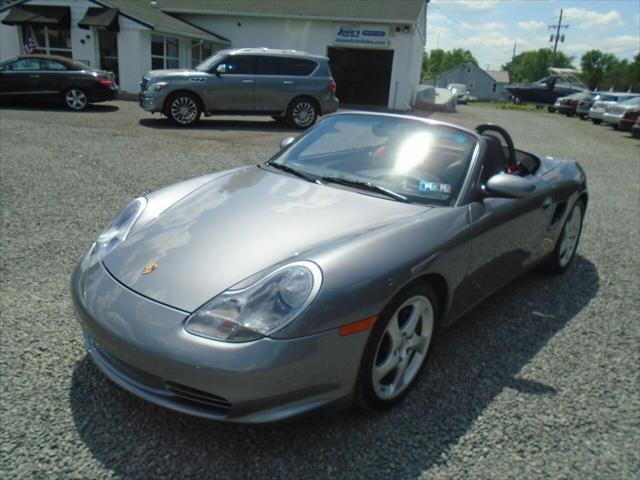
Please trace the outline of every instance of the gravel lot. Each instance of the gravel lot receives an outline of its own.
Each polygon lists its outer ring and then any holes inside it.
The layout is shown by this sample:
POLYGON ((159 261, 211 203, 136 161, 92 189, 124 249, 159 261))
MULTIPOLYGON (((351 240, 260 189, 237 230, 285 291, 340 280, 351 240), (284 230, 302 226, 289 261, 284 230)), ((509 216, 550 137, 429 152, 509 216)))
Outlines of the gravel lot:
POLYGON ((4 478, 519 478, 640 478, 640 304, 640 223, 640 143, 624 133, 557 115, 463 107, 455 114, 434 116, 468 127, 490 121, 509 128, 517 146, 540 153, 579 159, 589 176, 591 198, 579 254, 570 272, 562 278, 530 273, 443 334, 423 378, 401 406, 381 416, 355 412, 315 416, 293 423, 264 427, 229 426, 183 416, 148 404, 119 389, 97 371, 85 354, 68 292, 70 273, 94 237, 132 197, 188 177, 269 158, 288 131, 264 119, 208 119, 192 130, 175 129, 130 102, 111 102, 77 114, 49 108, 3 108, 0 114, 0 161, 1 355, 0 475, 4 478))

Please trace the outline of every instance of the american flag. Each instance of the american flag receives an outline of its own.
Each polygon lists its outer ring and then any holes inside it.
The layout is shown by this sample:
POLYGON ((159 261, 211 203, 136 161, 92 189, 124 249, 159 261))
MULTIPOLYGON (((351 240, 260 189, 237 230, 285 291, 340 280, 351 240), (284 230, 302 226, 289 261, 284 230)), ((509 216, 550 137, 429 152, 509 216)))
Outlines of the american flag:
POLYGON ((38 46, 37 42, 34 36, 29 36, 29 37, 24 46, 25 54, 29 54, 33 53, 38 46))

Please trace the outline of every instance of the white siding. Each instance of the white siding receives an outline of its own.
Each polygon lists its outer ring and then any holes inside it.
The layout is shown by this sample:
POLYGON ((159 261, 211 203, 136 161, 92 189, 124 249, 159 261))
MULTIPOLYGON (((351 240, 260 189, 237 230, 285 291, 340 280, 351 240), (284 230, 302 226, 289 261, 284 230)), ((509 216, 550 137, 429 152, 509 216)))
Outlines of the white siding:
MULTIPOLYGON (((344 47, 335 43, 336 27, 346 23, 320 20, 207 15, 183 14, 181 18, 200 27, 214 32, 230 40, 233 48, 261 47, 300 50, 315 54, 326 56, 328 47, 334 45, 344 47)), ((395 25, 388 25, 389 30, 394 30, 389 37, 390 47, 394 52, 388 108, 404 110, 409 109, 414 102, 419 80, 423 48, 420 32, 412 24, 410 33, 395 32, 395 25)), ((367 48, 363 46, 353 45, 358 48, 367 48)), ((380 24, 375 28, 382 28, 380 24)))

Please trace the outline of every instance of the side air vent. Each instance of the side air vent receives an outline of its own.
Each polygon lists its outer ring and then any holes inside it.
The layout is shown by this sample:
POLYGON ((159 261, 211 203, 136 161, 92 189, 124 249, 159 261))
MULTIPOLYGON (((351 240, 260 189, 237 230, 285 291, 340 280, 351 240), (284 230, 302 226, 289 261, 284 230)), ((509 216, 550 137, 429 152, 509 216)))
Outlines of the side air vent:
POLYGON ((566 210, 567 204, 566 202, 562 202, 557 205, 553 214, 552 219, 550 223, 550 227, 552 227, 556 225, 562 218, 566 210))

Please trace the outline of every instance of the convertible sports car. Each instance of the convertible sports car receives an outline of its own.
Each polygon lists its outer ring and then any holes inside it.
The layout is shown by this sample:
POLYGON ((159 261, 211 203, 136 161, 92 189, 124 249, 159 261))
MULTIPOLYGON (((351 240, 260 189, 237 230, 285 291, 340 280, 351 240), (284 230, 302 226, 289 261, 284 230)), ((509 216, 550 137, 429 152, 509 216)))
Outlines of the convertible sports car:
POLYGON ((349 112, 328 116, 302 136, 283 140, 280 152, 263 164, 238 168, 184 181, 132 201, 94 241, 72 277, 72 294, 88 352, 100 369, 118 385, 149 401, 185 413, 223 421, 260 423, 290 418, 321 407, 343 407, 354 403, 370 410, 386 409, 400 401, 419 377, 438 332, 515 277, 538 264, 557 274, 568 269, 576 251, 587 204, 586 174, 576 162, 537 156, 515 149, 509 134, 499 126, 481 125, 474 131, 426 119, 392 114, 349 112))

